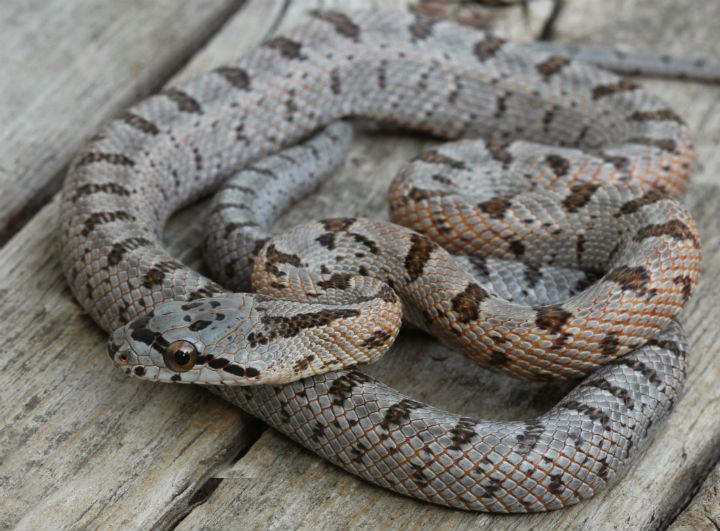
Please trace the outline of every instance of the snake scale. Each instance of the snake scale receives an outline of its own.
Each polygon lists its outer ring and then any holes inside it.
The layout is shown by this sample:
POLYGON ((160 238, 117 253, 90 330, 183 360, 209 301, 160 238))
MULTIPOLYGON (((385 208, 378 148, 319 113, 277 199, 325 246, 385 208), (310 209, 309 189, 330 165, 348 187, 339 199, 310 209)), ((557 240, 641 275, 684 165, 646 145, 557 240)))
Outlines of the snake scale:
POLYGON ((456 508, 500 512, 545 511, 584 500, 613 480, 679 395, 686 374, 687 340, 675 318, 694 291, 700 272, 700 245, 694 221, 676 199, 682 195, 692 169, 693 145, 687 126, 665 103, 613 74, 456 24, 393 11, 345 13, 316 11, 306 25, 269 40, 235 62, 145 100, 105 127, 75 159, 64 186, 61 204, 62 265, 75 296, 99 325, 111 334, 109 356, 128 373, 148 379, 200 383, 344 469, 396 492, 456 508), (375 359, 389 347, 399 329, 401 316, 490 369, 529 379, 586 377, 548 413, 528 421, 498 422, 465 418, 416 401, 351 367, 375 359), (349 142, 348 124, 332 123, 343 117, 361 117, 457 140, 422 153, 402 170, 390 188, 391 218, 414 229, 364 219, 336 218, 309 223, 268 241, 266 226, 297 194, 309 191, 320 174, 329 171, 349 142), (227 190, 212 210, 223 237, 208 236, 207 247, 222 281, 246 288, 253 253, 259 251, 251 277, 258 294, 233 293, 178 262, 162 247, 162 230, 170 214, 214 190, 233 173, 227 190))

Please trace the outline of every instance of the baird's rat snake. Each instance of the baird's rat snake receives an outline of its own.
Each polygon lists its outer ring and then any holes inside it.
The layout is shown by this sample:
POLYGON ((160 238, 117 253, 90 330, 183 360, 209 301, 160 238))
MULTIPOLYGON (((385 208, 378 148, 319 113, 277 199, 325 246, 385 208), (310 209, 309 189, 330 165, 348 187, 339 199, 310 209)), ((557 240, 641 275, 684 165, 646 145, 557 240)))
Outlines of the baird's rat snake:
MULTIPOLYGON (((145 100, 103 129, 75 160, 63 190, 61 224, 63 268, 76 297, 100 326, 112 333, 109 356, 127 372, 149 379, 200 383, 344 469, 399 493, 458 508, 503 512, 542 511, 566 506, 588 497, 612 480, 677 398, 686 374, 686 339, 675 318, 693 292, 699 277, 700 246, 694 221, 676 199, 682 195, 692 169, 693 145, 687 126, 666 104, 613 74, 466 27, 396 12, 316 12, 309 23, 268 41, 235 62, 145 100), (425 234, 391 224, 348 218, 327 219, 299 227, 264 244, 256 260, 252 282, 260 294, 232 293, 175 260, 164 248, 160 237, 169 214, 217 188, 226 177, 246 168, 235 188, 248 202, 214 210, 245 210, 239 221, 220 221, 229 240, 207 241, 222 275, 247 277, 246 264, 217 253, 234 246, 247 255, 266 240, 263 226, 292 195, 278 190, 288 179, 276 173, 287 153, 259 161, 342 117, 370 118, 452 139, 469 138, 422 153, 401 172, 391 188, 391 218, 425 234), (413 400, 350 367, 376 358, 389 347, 399 328, 400 315, 490 369, 530 379, 586 377, 548 413, 529 421, 497 422, 461 417, 413 400), (454 259, 448 252, 472 256, 454 259)), ((297 149, 312 152, 312 141, 340 151, 347 142, 347 125, 338 123, 297 149)), ((331 165, 315 148, 315 170, 331 165)))

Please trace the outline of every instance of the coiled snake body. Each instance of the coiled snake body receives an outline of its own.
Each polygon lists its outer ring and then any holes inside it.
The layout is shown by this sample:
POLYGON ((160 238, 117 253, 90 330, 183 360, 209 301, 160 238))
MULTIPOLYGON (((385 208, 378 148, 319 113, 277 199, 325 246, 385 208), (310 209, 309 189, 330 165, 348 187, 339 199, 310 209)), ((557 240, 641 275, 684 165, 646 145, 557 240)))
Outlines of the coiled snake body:
MULTIPOLYGON (((344 469, 397 492, 458 508, 503 512, 542 511, 566 506, 588 497, 612 480, 677 397, 685 377, 687 348, 683 332, 674 319, 692 293, 699 277, 700 247, 693 219, 673 198, 682 195, 691 169, 694 148, 686 125, 664 103, 610 73, 501 40, 474 29, 395 12, 315 12, 310 23, 268 41, 235 63, 149 98, 106 127, 75 160, 63 190, 61 223, 62 263, 73 292, 94 319, 112 335, 109 356, 129 373, 149 379, 201 383, 344 469), (425 152, 401 171, 391 190, 391 217, 426 234, 390 224, 343 217, 310 223, 264 244, 255 264, 252 283, 262 294, 231 293, 175 260, 161 245, 162 228, 171 213, 216 188, 229 175, 344 116, 372 118, 450 138, 475 137, 425 152), (347 366, 373 360, 389 347, 399 328, 401 315, 488 368, 531 379, 587 377, 549 413, 527 422, 491 422, 462 417, 422 404, 347 366), (443 248, 469 257, 454 260, 443 248)), ((244 212, 238 222, 219 217, 225 239, 207 239, 223 281, 246 282, 249 250, 266 242, 263 226, 292 197, 290 180, 277 172, 288 152, 246 168, 231 185, 248 202, 217 202, 213 213, 244 212), (246 258, 230 258, 232 247, 246 258)), ((334 164, 323 152, 348 144, 347 126, 338 123, 297 149, 312 153, 309 175, 334 164)), ((296 184, 309 189, 310 176, 296 184)))

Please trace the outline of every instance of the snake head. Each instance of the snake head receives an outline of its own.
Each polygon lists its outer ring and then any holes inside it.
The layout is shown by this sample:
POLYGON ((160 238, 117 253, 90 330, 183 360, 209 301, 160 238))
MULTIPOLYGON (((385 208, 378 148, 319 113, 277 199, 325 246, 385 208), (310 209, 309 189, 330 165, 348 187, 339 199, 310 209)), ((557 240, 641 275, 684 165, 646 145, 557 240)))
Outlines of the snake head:
POLYGON ((401 306, 397 297, 387 295, 388 286, 373 280, 371 296, 360 297, 357 303, 334 304, 280 300, 257 294, 230 293, 192 301, 173 301, 160 304, 151 312, 134 320, 112 333, 108 345, 108 352, 114 363, 128 374, 147 380, 214 385, 248 385, 288 383, 308 376, 376 360, 390 347, 399 329, 401 320, 401 306))
POLYGON ((221 296, 193 301, 173 301, 160 304, 152 311, 135 319, 126 325, 114 331, 108 342, 108 354, 116 365, 127 373, 143 379, 168 382, 233 385, 251 385, 260 373, 260 367, 251 364, 241 367, 230 360, 245 357, 237 351, 245 345, 246 328, 252 325, 257 310, 254 298, 240 294, 232 294, 228 297, 221 296))

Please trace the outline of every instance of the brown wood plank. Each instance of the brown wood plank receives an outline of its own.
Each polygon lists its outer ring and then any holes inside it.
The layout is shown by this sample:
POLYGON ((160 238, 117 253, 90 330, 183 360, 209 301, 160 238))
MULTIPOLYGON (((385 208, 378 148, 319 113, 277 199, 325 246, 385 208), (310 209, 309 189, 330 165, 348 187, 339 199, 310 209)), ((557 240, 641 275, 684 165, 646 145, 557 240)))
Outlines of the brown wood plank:
POLYGON ((100 124, 140 97, 155 89, 195 51, 242 4, 242 0, 125 0, 121 2, 85 0, 51 0, 36 2, 21 0, 5 0, 0 12, 0 170, 0 244, 4 243, 25 221, 57 191, 70 158, 97 129, 100 124))

